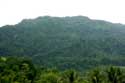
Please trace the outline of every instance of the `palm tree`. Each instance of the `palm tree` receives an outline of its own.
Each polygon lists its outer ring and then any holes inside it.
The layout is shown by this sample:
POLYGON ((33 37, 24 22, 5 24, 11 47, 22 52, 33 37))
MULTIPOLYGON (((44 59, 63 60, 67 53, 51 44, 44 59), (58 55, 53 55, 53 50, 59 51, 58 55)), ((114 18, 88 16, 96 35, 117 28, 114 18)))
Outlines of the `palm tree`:
POLYGON ((68 70, 64 72, 64 74, 61 79, 66 83, 75 83, 75 81, 77 81, 78 76, 76 72, 74 71, 76 70, 71 70, 73 69, 69 70, 68 70))
POLYGON ((92 83, 101 83, 102 81, 102 77, 101 73, 98 69, 94 69, 96 70, 93 70, 91 74, 90 79, 92 83))
POLYGON ((114 83, 123 83, 121 81, 123 80, 122 76, 123 78, 122 71, 121 72, 120 68, 117 68, 112 66, 107 70, 107 74, 109 82, 114 83))

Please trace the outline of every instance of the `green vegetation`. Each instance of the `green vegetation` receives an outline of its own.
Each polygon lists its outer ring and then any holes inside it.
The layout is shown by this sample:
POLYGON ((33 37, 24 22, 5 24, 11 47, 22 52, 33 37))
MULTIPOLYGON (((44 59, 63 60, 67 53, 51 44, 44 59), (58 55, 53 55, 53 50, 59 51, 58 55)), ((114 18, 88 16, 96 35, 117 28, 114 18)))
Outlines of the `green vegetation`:
POLYGON ((99 68, 92 69, 85 72, 84 73, 76 71, 77 70, 70 69, 62 71, 57 70, 59 69, 53 68, 49 69, 51 68, 38 67, 38 65, 34 65, 31 60, 30 60, 26 58, 7 57, 6 57, 0 57, 0 83, 125 83, 125 69, 120 68, 112 66, 111 67, 99 68))
POLYGON ((3 56, 12 56, 16 55, 19 57, 30 57, 33 61, 33 63, 45 66, 49 68, 54 67, 56 67, 62 70, 71 68, 76 69, 83 71, 83 70, 90 69, 96 66, 110 65, 119 66, 125 66, 125 37, 125 25, 119 24, 115 24, 103 21, 97 20, 92 20, 86 17, 81 16, 69 17, 54 17, 44 16, 46 17, 41 17, 34 19, 28 19, 24 20, 18 24, 16 25, 11 26, 11 25, 4 26, 0 28, 0 55, 3 56))

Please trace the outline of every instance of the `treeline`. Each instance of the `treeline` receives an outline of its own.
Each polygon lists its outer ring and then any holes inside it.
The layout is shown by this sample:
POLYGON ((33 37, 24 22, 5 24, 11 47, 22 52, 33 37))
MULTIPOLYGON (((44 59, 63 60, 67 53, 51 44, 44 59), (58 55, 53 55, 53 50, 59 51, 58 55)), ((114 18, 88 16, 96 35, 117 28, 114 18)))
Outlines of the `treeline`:
POLYGON ((83 72, 84 73, 72 69, 68 69, 68 70, 61 71, 55 68, 51 68, 39 67, 38 65, 34 65, 31 60, 26 58, 8 57, 0 57, 0 83, 125 83, 125 69, 120 67, 116 67, 112 66, 108 67, 103 67, 97 68, 83 72))

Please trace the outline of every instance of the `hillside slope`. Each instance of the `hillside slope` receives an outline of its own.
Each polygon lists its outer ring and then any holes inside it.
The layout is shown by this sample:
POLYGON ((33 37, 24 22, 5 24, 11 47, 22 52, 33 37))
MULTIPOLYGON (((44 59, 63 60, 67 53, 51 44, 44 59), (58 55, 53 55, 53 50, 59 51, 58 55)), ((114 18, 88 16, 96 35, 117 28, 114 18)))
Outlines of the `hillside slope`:
POLYGON ((124 60, 125 62, 125 25, 119 24, 115 24, 108 22, 100 20, 92 20, 86 17, 81 16, 67 17, 53 17, 45 16, 43 17, 39 17, 35 19, 26 19, 16 25, 10 25, 4 26, 0 28, 0 55, 3 56, 25 56, 30 57, 33 59, 34 63, 43 65, 51 67, 56 66, 61 69, 71 68, 80 69, 78 70, 94 67, 92 66, 103 65, 110 65, 110 64, 119 66, 123 66, 125 65, 124 60))

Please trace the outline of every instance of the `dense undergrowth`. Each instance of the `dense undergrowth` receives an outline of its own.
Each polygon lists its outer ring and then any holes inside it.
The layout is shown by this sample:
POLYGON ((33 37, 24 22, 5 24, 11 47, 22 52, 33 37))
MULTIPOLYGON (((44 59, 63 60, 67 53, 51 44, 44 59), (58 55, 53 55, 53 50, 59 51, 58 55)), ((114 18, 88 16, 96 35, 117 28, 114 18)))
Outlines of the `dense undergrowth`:
POLYGON ((0 83, 125 83, 125 69, 121 67, 112 66, 108 67, 100 67, 85 71, 78 71, 73 69, 59 70, 53 67, 54 68, 46 68, 42 66, 43 67, 37 66, 39 65, 34 65, 31 60, 26 58, 12 57, 0 57, 0 83))

